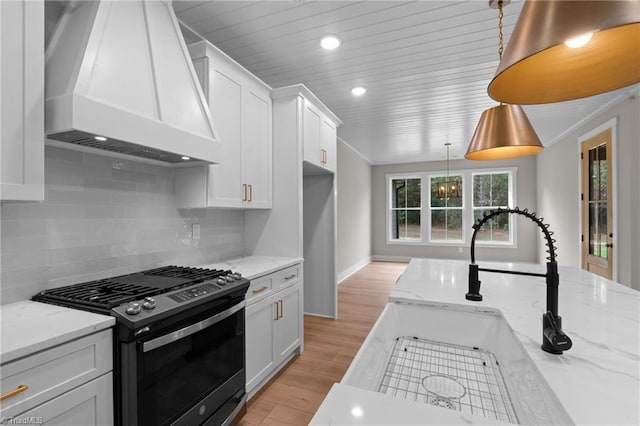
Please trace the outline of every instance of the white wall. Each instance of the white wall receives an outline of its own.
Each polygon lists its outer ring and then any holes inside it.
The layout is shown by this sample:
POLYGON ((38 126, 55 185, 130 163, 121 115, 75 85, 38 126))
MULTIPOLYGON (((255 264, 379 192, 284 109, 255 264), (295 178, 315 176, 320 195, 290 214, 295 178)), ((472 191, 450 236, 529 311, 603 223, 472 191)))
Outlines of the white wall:
POLYGON ((637 96, 625 99, 572 131, 555 144, 547 148, 537 156, 538 207, 545 212, 545 216, 552 225, 557 241, 559 264, 580 267, 580 216, 579 147, 578 138, 591 130, 616 117, 617 121, 617 143, 615 147, 615 155, 617 162, 616 178, 618 201, 618 209, 614 212, 618 225, 618 234, 614 252, 618 260, 618 275, 616 280, 623 284, 640 290, 640 102, 637 96))
POLYGON ((339 281, 369 262, 371 257, 371 198, 372 168, 369 162, 342 141, 338 139, 337 150, 337 268, 339 281))
POLYGON ((205 264, 243 255, 245 212, 204 209, 178 210, 175 203, 174 171, 170 168, 47 146, 45 150, 45 201, 41 203, 1 203, 0 208, 1 217, 0 264, 0 303, 4 304, 27 299, 41 290, 138 271, 168 264, 189 265, 205 264), (200 239, 192 239, 191 230, 194 223, 201 224, 200 239))
MULTIPOLYGON (((387 233, 386 196, 387 192, 386 175, 392 173, 435 171, 446 171, 446 162, 442 161, 372 166, 372 251, 374 258, 402 260, 413 257, 421 257, 470 260, 470 241, 473 231, 468 227, 467 241, 463 248, 462 253, 458 252, 459 245, 451 246, 405 245, 387 243, 387 233)), ((481 169, 491 169, 501 167, 517 167, 516 206, 536 212, 536 182, 535 173, 536 161, 534 157, 519 158, 519 159, 489 162, 481 161, 456 160, 450 161, 450 170, 481 169)), ((538 262, 538 239, 539 229, 528 219, 517 215, 517 248, 488 248, 484 247, 476 249, 476 260, 480 262, 490 260, 499 261, 538 262)), ((538 210, 541 216, 546 217, 546 212, 538 210)))

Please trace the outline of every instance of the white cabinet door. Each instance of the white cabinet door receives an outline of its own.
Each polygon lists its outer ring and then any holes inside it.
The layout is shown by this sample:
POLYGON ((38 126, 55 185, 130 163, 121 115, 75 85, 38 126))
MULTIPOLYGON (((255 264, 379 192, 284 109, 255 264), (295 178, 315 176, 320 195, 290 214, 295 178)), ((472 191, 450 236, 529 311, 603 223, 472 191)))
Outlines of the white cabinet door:
POLYGON ((336 153, 337 147, 337 129, 335 125, 332 121, 325 117, 322 122, 322 150, 324 167, 328 170, 335 172, 337 168, 337 157, 336 153))
POLYGON ((321 134, 323 117, 321 112, 316 108, 306 99, 304 103, 303 122, 303 160, 321 167, 322 163, 322 159, 321 142, 322 144, 321 134))
POLYGON ((74 425, 91 426, 108 426, 113 425, 113 411, 112 372, 100 377, 55 398, 31 410, 16 416, 17 419, 24 419, 32 422, 29 424, 38 424, 66 426, 74 425))
POLYGON ((212 61, 209 76, 209 103, 216 125, 222 149, 222 163, 209 166, 208 191, 208 205, 214 207, 220 206, 227 207, 242 207, 243 203, 242 179, 240 166, 242 159, 242 90, 241 82, 231 69, 227 68, 212 61))
POLYGON ((208 42, 203 41, 188 46, 195 69, 208 101, 222 148, 222 163, 208 166, 180 168, 176 170, 176 198, 178 207, 185 208, 217 207, 251 209, 270 209, 272 205, 272 105, 269 87, 208 42))
POLYGON ((44 1, 0 1, 0 100, 0 200, 25 201, 42 201, 44 197, 44 1))
POLYGON ((252 208, 272 208, 272 198, 272 164, 271 141, 271 100, 267 91, 247 86, 243 92, 243 111, 242 120, 243 124, 242 153, 242 179, 248 193, 246 199, 245 207, 252 208))
POLYGON ((274 356, 274 336, 275 314, 275 305, 272 297, 268 297, 247 307, 245 312, 246 316, 245 332, 246 346, 246 391, 249 392, 259 384, 264 378, 268 376, 275 367, 274 356))
POLYGON ((301 291, 302 283, 299 283, 276 294, 276 305, 279 305, 275 333, 276 335, 275 340, 276 360, 282 360, 287 356, 296 348, 300 345, 302 333, 302 317, 301 313, 302 299, 302 295, 301 291))

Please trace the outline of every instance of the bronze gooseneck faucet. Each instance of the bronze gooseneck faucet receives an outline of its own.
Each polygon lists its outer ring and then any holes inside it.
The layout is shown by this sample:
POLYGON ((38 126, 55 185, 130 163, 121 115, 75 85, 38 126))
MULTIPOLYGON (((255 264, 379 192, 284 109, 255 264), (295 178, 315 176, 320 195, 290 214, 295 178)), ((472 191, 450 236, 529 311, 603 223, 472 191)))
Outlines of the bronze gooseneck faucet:
POLYGON ((502 273, 531 276, 546 277, 546 312, 543 316, 543 334, 541 347, 544 351, 554 354, 562 354, 564 350, 569 350, 572 345, 571 339, 562 331, 561 318, 558 314, 558 295, 559 277, 557 267, 554 243, 556 241, 552 238, 553 232, 548 231, 549 225, 543 223, 543 218, 538 218, 535 213, 530 213, 525 209, 521 210, 517 207, 505 209, 499 208, 486 214, 473 225, 474 231, 471 242, 471 263, 469 267, 469 290, 465 296, 467 300, 480 301, 484 298, 479 294, 481 282, 478 278, 478 271, 502 273), (546 240, 548 255, 547 270, 546 274, 486 268, 480 268, 475 262, 475 242, 477 233, 488 220, 503 214, 516 214, 524 216, 532 220, 542 231, 546 240))

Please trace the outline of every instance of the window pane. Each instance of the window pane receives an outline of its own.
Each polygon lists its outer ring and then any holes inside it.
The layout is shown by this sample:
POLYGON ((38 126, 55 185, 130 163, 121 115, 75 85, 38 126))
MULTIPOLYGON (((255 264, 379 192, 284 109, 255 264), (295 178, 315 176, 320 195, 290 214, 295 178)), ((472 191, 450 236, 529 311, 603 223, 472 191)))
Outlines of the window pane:
POLYGON ((450 209, 446 210, 432 210, 431 215, 431 240, 436 241, 441 241, 462 240, 463 236, 462 229, 462 219, 463 215, 461 209, 450 209))
POLYGON ((394 210, 390 213, 392 214, 391 225, 392 228, 391 233, 393 239, 398 239, 402 237, 400 236, 406 234, 406 210, 394 210))
POLYGON ((420 212, 421 211, 415 210, 408 210, 407 213, 407 220, 406 233, 404 238, 409 239, 420 239, 421 237, 420 212))
MULTIPOLYGON (((510 225, 509 214, 503 214, 492 218, 484 224, 482 228, 478 232, 476 236, 476 241, 495 241, 506 242, 510 241, 510 225)), ((479 219, 483 217, 484 213, 489 213, 490 209, 479 209, 474 211, 474 223, 477 223, 479 219)))
POLYGON ((406 179, 392 179, 392 201, 391 206, 394 208, 402 208, 406 207, 406 179))
POLYGON ((477 207, 490 206, 491 200, 491 182, 490 175, 474 175, 473 180, 473 205, 477 207))
POLYGON ((509 173, 495 173, 483 175, 474 175, 473 182, 473 203, 474 207, 479 207, 492 206, 496 207, 501 206, 508 206, 509 194, 509 173))
POLYGON ((509 194, 509 173, 502 173, 500 174, 491 174, 492 188, 492 206, 508 206, 509 194))
POLYGON ((407 194, 406 192, 407 207, 421 207, 421 179, 407 179, 406 182, 407 194))
POLYGON ((446 210, 433 210, 431 213, 431 240, 446 240, 446 210))
POLYGON ((447 240, 462 240, 462 210, 447 210, 447 240))

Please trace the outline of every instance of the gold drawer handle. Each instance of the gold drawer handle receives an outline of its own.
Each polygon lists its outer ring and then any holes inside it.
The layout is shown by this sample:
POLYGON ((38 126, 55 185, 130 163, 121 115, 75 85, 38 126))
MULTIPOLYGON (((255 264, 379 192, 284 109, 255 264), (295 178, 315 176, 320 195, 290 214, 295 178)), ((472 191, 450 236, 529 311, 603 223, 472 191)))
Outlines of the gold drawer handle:
POLYGON ((257 294, 262 292, 268 289, 268 286, 264 286, 258 289, 252 290, 253 294, 257 294))
POLYGON ((0 401, 16 395, 28 390, 29 387, 26 385, 19 385, 17 388, 4 394, 0 396, 0 401))
POLYGON ((297 275, 295 274, 291 274, 293 275, 290 275, 284 278, 285 281, 287 281, 296 277, 297 275))

